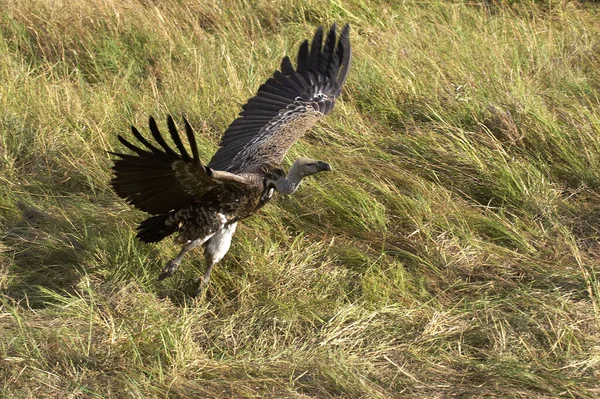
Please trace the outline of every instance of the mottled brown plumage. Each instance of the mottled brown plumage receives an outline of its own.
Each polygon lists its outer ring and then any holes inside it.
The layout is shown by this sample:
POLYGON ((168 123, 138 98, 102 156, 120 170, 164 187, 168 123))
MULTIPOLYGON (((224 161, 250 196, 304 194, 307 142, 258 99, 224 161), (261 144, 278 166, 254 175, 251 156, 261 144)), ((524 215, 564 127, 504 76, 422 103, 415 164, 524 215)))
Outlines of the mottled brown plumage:
POLYGON ((195 205, 171 213, 165 224, 174 224, 179 226, 177 241, 183 243, 207 236, 219 229, 225 224, 231 224, 255 214, 267 201, 261 201, 261 197, 265 190, 265 178, 257 174, 241 174, 245 184, 229 184, 221 186, 218 190, 210 190, 198 196, 195 205))

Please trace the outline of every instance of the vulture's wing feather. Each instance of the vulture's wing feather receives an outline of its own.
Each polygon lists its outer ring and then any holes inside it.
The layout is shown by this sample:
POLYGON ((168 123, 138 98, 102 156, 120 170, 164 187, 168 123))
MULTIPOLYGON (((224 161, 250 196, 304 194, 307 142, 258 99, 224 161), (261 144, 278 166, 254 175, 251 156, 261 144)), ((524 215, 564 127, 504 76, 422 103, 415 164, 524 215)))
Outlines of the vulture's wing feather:
POLYGON ((323 45, 324 33, 322 27, 317 30, 310 44, 306 40, 299 48, 296 70, 287 56, 283 58, 280 69, 260 87, 256 95, 245 104, 239 116, 223 134, 219 148, 208 165, 212 169, 236 173, 241 172, 257 172, 264 164, 279 165, 290 147, 298 139, 322 117, 332 110, 335 98, 339 95, 346 79, 351 59, 351 52, 348 24, 338 36, 334 24, 325 37, 323 45))
POLYGON ((212 191, 220 192, 229 185, 244 185, 243 178, 226 172, 213 171, 203 165, 199 160, 197 146, 192 128, 184 117, 186 132, 192 153, 191 158, 183 144, 172 118, 169 116, 167 120, 170 135, 179 153, 170 147, 161 135, 155 120, 151 117, 149 123, 152 135, 162 150, 150 143, 136 128, 132 127, 133 135, 141 145, 138 147, 119 135, 120 142, 136 154, 111 153, 119 158, 113 162, 114 177, 110 183, 118 195, 140 210, 153 214, 163 214, 175 209, 189 207, 197 199, 212 191))
POLYGON ((224 171, 216 171, 206 167, 198 167, 202 165, 197 165, 189 162, 177 161, 173 165, 173 169, 180 183, 185 187, 185 191, 197 198, 204 198, 207 193, 216 194, 222 193, 228 186, 247 187, 247 180, 240 176, 224 171))

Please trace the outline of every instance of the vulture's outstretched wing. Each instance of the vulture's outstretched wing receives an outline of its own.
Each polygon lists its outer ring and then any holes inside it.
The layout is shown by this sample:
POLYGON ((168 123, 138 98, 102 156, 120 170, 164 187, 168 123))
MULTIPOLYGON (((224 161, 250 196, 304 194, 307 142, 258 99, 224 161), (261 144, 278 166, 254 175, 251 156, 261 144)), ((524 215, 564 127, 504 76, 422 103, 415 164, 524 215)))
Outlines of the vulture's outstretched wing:
POLYGON ((181 209, 192 205, 196 199, 211 193, 218 194, 221 190, 229 185, 243 186, 246 184, 243 178, 227 172, 215 171, 202 165, 199 159, 197 146, 192 128, 184 117, 185 128, 192 155, 190 156, 182 142, 172 117, 168 116, 167 122, 170 135, 178 151, 172 149, 161 135, 154 118, 150 117, 149 122, 150 130, 154 139, 162 148, 158 148, 151 143, 132 125, 132 134, 144 148, 140 148, 119 135, 118 139, 126 147, 135 153, 135 155, 112 153, 120 158, 114 161, 114 176, 110 183, 118 195, 140 210, 153 214, 163 214, 175 209, 181 209))
POLYGON ((294 142, 298 139, 322 117, 332 110, 335 98, 339 95, 348 73, 351 59, 351 52, 348 24, 344 27, 338 39, 334 24, 327 34, 323 45, 324 32, 322 27, 318 28, 311 43, 305 40, 299 48, 296 70, 287 56, 283 58, 280 71, 276 71, 273 76, 260 86, 256 96, 252 98, 244 105, 239 117, 231 124, 222 137, 220 147, 208 165, 213 169, 234 172, 259 172, 261 165, 268 164, 279 165, 294 142))

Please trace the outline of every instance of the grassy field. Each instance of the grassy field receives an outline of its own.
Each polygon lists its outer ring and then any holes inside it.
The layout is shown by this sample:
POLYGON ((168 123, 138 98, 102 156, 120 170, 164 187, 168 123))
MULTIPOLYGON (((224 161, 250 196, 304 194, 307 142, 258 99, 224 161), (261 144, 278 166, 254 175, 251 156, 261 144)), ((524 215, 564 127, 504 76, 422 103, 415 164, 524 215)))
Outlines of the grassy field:
POLYGON ((252 1, 0 0, 0 397, 13 398, 598 398, 600 387, 600 6, 588 1, 344 1, 258 0, 252 1), (186 115, 197 132, 202 158, 209 161, 221 134, 258 87, 316 26, 350 22, 354 57, 349 79, 334 112, 291 150, 285 167, 298 155, 328 160, 335 172, 315 176, 291 197, 280 197, 238 228, 230 253, 216 268, 206 296, 195 301, 189 297, 191 279, 203 272, 201 251, 188 255, 180 271, 168 281, 156 282, 157 274, 179 248, 169 240, 154 246, 135 240, 135 225, 145 216, 123 202, 109 189, 111 150, 121 149, 115 137, 134 124, 145 130, 148 116, 186 115))

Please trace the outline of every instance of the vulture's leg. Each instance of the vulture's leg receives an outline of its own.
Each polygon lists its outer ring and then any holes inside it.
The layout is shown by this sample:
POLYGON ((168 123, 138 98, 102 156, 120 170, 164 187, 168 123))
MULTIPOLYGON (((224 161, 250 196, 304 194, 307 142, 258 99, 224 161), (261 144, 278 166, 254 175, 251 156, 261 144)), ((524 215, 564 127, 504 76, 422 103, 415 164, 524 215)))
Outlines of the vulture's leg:
POLYGON ((183 247, 177 256, 177 257, 169 261, 164 268, 158 278, 158 282, 166 278, 171 277, 176 270, 179 266, 184 255, 189 251, 203 244, 213 236, 214 234, 206 237, 197 239, 192 241, 188 241, 183 247))
POLYGON ((226 225, 213 235, 207 243, 205 249, 205 260, 207 268, 204 275, 198 278, 198 287, 195 293, 197 297, 206 287, 210 279, 210 275, 213 268, 225 255, 230 248, 232 237, 236 229, 237 222, 227 225, 226 225))

